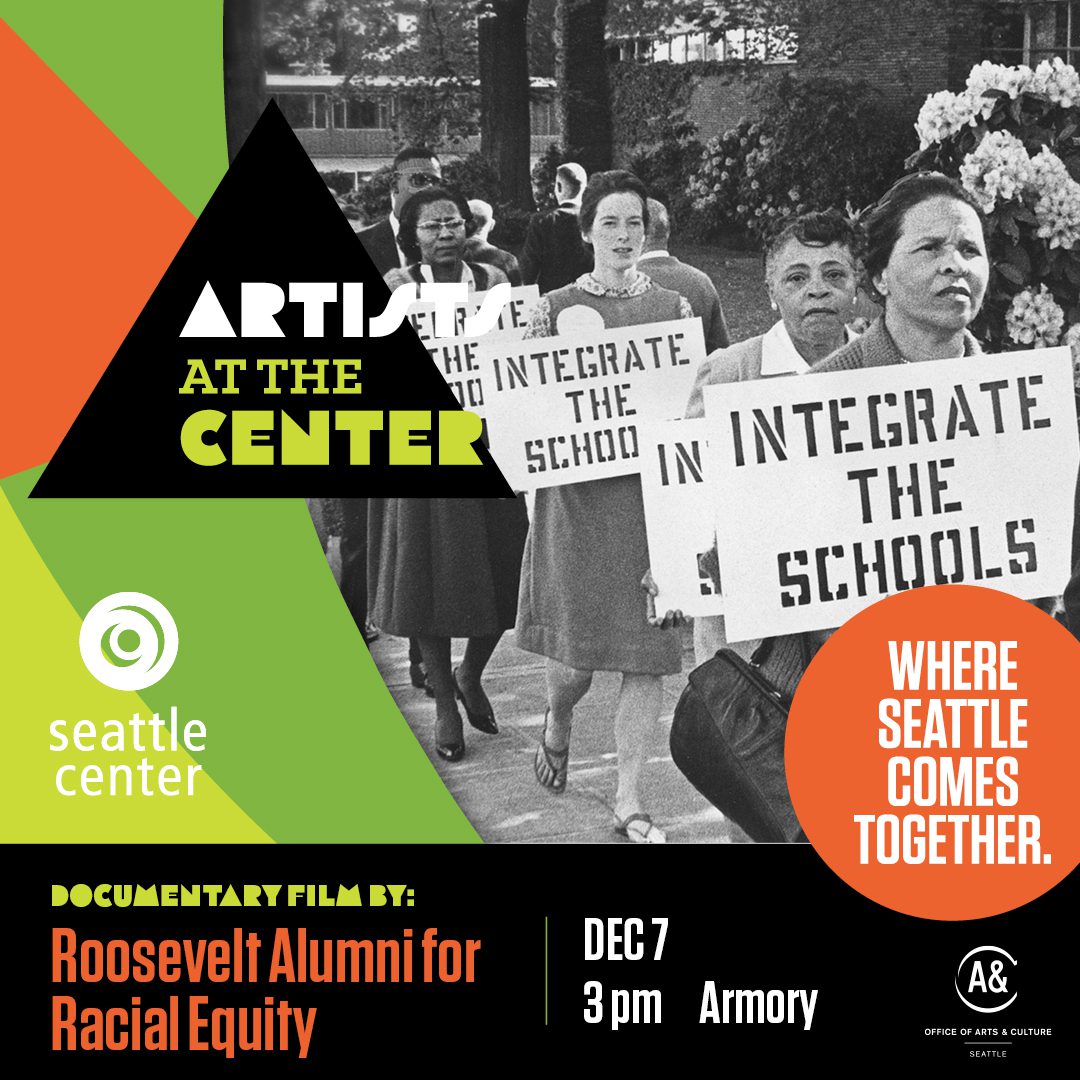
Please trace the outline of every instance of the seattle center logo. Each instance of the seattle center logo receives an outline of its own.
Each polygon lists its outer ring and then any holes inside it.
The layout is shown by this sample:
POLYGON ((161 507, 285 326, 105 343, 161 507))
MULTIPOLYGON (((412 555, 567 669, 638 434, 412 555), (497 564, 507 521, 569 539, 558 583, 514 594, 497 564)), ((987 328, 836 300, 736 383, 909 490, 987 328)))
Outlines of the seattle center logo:
POLYGON ((160 602, 145 594, 137 592, 119 592, 103 598, 90 609, 83 621, 79 637, 80 652, 87 669, 100 682, 114 689, 136 691, 154 685, 167 674, 176 659, 178 648, 178 630, 172 615, 160 602))

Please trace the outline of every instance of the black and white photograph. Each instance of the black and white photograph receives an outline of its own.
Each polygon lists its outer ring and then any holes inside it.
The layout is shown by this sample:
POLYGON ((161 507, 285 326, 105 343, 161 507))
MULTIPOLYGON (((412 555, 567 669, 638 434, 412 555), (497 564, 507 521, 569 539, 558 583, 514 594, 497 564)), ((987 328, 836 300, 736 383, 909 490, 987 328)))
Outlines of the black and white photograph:
POLYGON ((1080 638, 1080 551, 1075 544, 1080 316, 1080 0, 266 0, 225 5, 226 120, 231 158, 270 101, 282 112, 386 286, 463 283, 471 312, 495 286, 511 288, 499 329, 483 338, 432 339, 418 306, 412 322, 464 408, 484 418, 485 438, 515 498, 309 498, 313 523, 353 620, 403 717, 482 840, 498 843, 806 843, 784 781, 784 725, 801 677, 832 631, 878 599, 924 585, 983 584, 1034 603, 1080 638))

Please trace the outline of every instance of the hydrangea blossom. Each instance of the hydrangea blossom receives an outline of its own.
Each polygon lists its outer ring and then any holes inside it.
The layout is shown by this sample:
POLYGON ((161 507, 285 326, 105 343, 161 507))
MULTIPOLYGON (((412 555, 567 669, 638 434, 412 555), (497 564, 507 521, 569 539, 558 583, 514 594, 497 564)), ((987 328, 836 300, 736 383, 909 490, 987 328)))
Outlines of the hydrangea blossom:
POLYGON ((973 126, 989 116, 995 106, 994 98, 986 95, 992 91, 1005 93, 1013 100, 1025 92, 1045 95, 1054 105, 1069 109, 1080 103, 1080 75, 1074 67, 1056 57, 1042 62, 1033 70, 1025 65, 1010 67, 985 61, 975 66, 969 74, 965 90, 959 94, 943 91, 929 96, 920 111, 916 126, 921 150, 950 137, 969 125, 973 126))
POLYGON ((1006 316, 1006 330, 1011 340, 1019 344, 1041 347, 1053 346, 1059 341, 1064 324, 1064 312, 1044 284, 1040 284, 1037 293, 1029 288, 1015 295, 1006 316))
POLYGON ((1049 247, 1073 248, 1080 240, 1080 185, 1072 179, 1063 163, 1052 151, 1045 147, 1031 162, 1031 179, 1037 193, 1037 200, 1033 209, 1038 222, 1037 235, 1047 240, 1049 247))
POLYGON ((1073 66, 1067 64, 1059 57, 1055 57, 1051 60, 1043 60, 1033 72, 1029 88, 1032 92, 1044 94, 1055 104, 1063 108, 1071 108, 1080 103, 1080 75, 1073 66))
POLYGON ((966 83, 968 92, 976 98, 980 98, 988 91, 1002 91, 1015 100, 1020 94, 1030 88, 1033 75, 1032 69, 1025 65, 1013 67, 983 61, 972 69, 966 83))
POLYGON ((999 200, 1007 202, 1022 195, 1025 187, 1032 182, 1032 163, 1022 142, 1009 132, 995 131, 987 134, 973 152, 968 154, 960 169, 960 177, 964 187, 975 197, 984 213, 991 213, 999 200))
POLYGON ((920 140, 920 150, 925 149, 931 145, 949 138, 967 125, 975 122, 975 105, 972 95, 965 93, 958 95, 948 91, 941 91, 928 97, 920 110, 915 127, 920 140))

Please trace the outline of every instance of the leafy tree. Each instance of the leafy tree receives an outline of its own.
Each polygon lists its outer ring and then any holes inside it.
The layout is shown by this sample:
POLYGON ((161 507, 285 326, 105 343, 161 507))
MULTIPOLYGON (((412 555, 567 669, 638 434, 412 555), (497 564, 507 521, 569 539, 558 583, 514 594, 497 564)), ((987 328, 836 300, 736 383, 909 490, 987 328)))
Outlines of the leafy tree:
POLYGON ((345 76, 337 96, 346 97, 352 83, 374 76, 391 76, 400 80, 398 130, 404 141, 440 142, 445 130, 453 139, 475 134, 478 128, 473 96, 477 65, 477 38, 474 0, 417 0, 415 26, 397 20, 402 5, 394 0, 267 0, 266 42, 268 67, 290 71, 295 64, 303 74, 325 71, 345 76))

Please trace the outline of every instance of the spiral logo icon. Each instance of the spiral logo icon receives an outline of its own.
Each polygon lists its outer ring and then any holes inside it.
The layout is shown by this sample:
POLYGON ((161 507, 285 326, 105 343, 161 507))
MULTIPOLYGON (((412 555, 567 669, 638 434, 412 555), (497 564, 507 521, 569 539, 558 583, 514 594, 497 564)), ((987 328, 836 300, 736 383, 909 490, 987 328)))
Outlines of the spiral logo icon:
POLYGON ((170 612, 157 600, 140 592, 121 592, 107 596, 94 605, 83 620, 79 641, 81 655, 88 670, 101 683, 118 690, 140 690, 155 684, 167 674, 175 661, 178 649, 178 630, 170 612))

